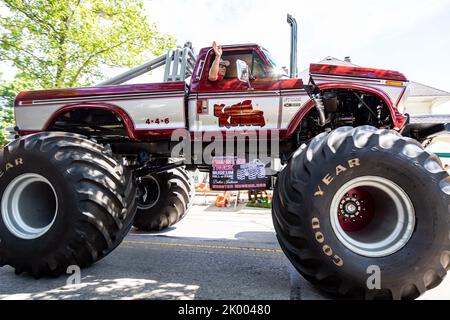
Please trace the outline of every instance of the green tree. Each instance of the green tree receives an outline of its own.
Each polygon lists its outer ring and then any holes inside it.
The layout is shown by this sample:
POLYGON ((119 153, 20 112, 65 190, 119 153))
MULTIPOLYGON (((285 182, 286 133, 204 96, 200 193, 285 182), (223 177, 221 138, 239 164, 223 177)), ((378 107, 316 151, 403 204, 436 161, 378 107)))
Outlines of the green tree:
POLYGON ((13 106, 15 97, 20 91, 26 90, 55 87, 70 87, 90 85, 104 76, 103 71, 106 66, 121 67, 130 67, 140 63, 151 55, 159 55, 176 44, 173 37, 161 34, 154 25, 149 22, 145 16, 141 0, 0 0, 0 62, 9 61, 19 71, 13 81, 0 81, 0 146, 6 142, 7 132, 3 129, 14 125, 13 106))
POLYGON ((61 87, 71 87, 91 84, 102 77, 104 66, 130 67, 144 61, 150 54, 159 55, 176 43, 171 36, 161 34, 154 25, 149 22, 143 11, 143 4, 141 0, 0 0, 8 10, 0 19, 0 60, 9 61, 29 80, 33 83, 35 88, 61 87))
POLYGON ((7 108, 1 107, 0 110, 0 147, 7 143, 7 137, 9 134, 6 130, 6 128, 15 126, 13 110, 12 108, 7 108))
POLYGON ((35 88, 35 84, 33 80, 27 77, 20 73, 15 76, 14 80, 10 81, 0 80, 0 107, 12 108, 14 105, 14 101, 17 94, 21 91, 26 90, 30 90, 35 88))
POLYGON ((9 134, 5 129, 8 127, 14 127, 15 125, 13 109, 14 103, 15 98, 18 92, 25 90, 33 89, 34 85, 33 81, 29 79, 25 76, 19 73, 13 81, 0 81, 0 147, 7 142, 6 138, 9 134))

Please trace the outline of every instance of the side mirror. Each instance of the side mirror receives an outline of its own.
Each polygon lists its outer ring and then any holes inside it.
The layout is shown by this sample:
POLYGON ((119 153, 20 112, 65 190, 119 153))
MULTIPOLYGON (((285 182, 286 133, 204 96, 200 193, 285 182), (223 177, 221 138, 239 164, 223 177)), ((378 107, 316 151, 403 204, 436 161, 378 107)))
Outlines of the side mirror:
POLYGON ((242 60, 238 59, 236 62, 237 78, 238 76, 239 81, 244 82, 248 84, 249 88, 251 88, 250 79, 250 73, 249 68, 246 62, 242 60))

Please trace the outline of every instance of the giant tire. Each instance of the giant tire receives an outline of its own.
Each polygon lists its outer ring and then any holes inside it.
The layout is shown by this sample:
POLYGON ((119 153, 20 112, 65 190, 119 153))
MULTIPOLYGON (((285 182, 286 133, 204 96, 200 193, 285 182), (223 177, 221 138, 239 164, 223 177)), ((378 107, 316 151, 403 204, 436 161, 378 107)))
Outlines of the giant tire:
POLYGON ((136 187, 131 172, 123 168, 116 159, 109 155, 107 149, 77 134, 56 132, 24 136, 10 143, 0 153, 0 191, 1 207, 0 232, 0 265, 11 265, 17 274, 25 272, 37 277, 44 276, 56 276, 66 272, 69 265, 85 267, 101 259, 119 245, 131 227, 136 208, 136 187))
POLYGON ((192 203, 194 194, 194 190, 188 174, 183 168, 176 168, 171 170, 153 175, 146 176, 137 181, 140 189, 140 194, 137 201, 138 205, 138 209, 133 224, 138 230, 145 231, 159 231, 175 224, 181 220, 186 214, 192 203))
POLYGON ((274 193, 272 214, 278 240, 283 250, 296 269, 308 280, 324 290, 339 297, 362 299, 413 299, 439 284, 450 268, 450 179, 436 156, 424 151, 420 144, 393 131, 379 130, 373 127, 364 126, 359 128, 344 127, 317 136, 305 147, 299 149, 279 175, 274 193), (358 207, 347 201, 352 195, 343 188, 359 181, 373 199, 366 204, 373 215, 361 228, 345 230, 342 218, 347 217, 358 207), (339 203, 338 191, 344 195, 339 203), (346 204, 343 212, 340 204, 346 204), (398 217, 404 217, 403 223, 398 217))

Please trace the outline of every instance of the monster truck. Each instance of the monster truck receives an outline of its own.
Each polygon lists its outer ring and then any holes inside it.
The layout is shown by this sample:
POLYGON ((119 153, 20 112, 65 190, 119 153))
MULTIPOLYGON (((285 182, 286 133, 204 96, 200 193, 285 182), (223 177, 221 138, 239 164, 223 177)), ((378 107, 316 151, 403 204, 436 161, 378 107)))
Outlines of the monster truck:
POLYGON ((347 65, 310 64, 310 80, 306 84, 296 75, 296 21, 289 17, 292 28, 290 76, 282 74, 266 49, 254 44, 223 46, 223 55, 232 66, 222 81, 208 82, 208 71, 215 54, 210 48, 203 48, 196 56, 189 44, 93 87, 19 92, 15 102, 15 139, 5 146, 0 156, 0 182, 1 208, 0 231, 0 263, 37 277, 63 274, 69 265, 87 266, 102 258, 118 246, 133 224, 140 230, 158 230, 173 225, 185 215, 191 203, 193 194, 187 171, 196 169, 208 172, 211 163, 197 156, 194 147, 176 149, 180 141, 172 137, 182 130, 192 145, 199 141, 205 149, 213 142, 204 138, 215 134, 225 145, 232 136, 232 145, 250 130, 256 132, 247 143, 258 143, 265 139, 279 144, 279 158, 284 167, 275 176, 272 213, 274 226, 281 248, 298 272, 321 289, 341 297, 375 299, 411 299, 438 285, 450 267, 450 179, 437 156, 426 151, 423 146, 435 136, 448 131, 449 125, 432 117, 417 119, 402 113, 408 90, 408 79, 400 72, 347 65), (255 115, 256 122, 235 120, 231 126, 220 126, 222 109, 215 106, 238 106, 237 119, 245 112, 255 115), (163 83, 122 84, 130 79, 162 65, 166 66, 163 83), (370 271, 375 267, 380 271, 378 282, 370 283, 370 271))

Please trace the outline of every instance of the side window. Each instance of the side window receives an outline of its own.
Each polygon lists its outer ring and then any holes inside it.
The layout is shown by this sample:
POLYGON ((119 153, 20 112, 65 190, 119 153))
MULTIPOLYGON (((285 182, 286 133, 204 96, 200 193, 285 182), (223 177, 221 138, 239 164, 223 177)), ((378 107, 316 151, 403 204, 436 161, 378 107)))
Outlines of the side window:
MULTIPOLYGON (((227 67, 224 79, 237 79, 236 61, 241 60, 245 61, 250 68, 253 77, 260 78, 264 78, 268 76, 269 72, 266 67, 263 63, 258 55, 253 51, 239 51, 227 52, 225 51, 222 55, 222 60, 229 61, 229 66, 227 67)), ((214 52, 211 56, 208 71, 211 67, 215 57, 214 52)))

